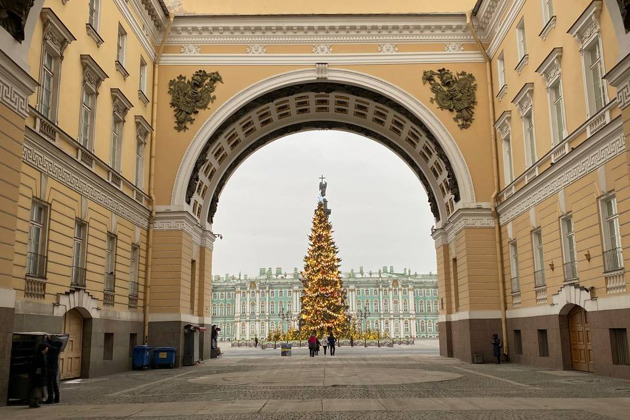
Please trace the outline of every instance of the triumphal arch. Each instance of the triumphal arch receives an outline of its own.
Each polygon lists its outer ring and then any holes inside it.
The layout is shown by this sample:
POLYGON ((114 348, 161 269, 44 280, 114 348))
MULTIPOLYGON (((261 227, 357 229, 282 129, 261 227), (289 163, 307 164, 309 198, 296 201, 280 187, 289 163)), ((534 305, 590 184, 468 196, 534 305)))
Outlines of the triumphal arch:
MULTIPOLYGON (((432 232, 438 257, 440 354, 468 361, 492 359, 491 334, 498 333, 505 343, 503 350, 512 360, 554 368, 593 371, 627 378, 630 303, 624 266, 630 255, 629 187, 626 127, 630 71, 627 2, 578 0, 568 9, 562 1, 510 0, 282 2, 175 0, 51 1, 17 1, 0 21, 3 173, 1 272, 2 340, 9 342, 14 331, 67 332, 74 339, 73 353, 62 360, 64 377, 89 376, 128 368, 128 348, 143 341, 178 348, 177 364, 210 355, 208 327, 211 323, 212 255, 216 237, 211 225, 224 187, 243 161, 271 141, 302 130, 346 130, 384 144, 406 162, 427 194, 435 222, 432 232)), ((6 372, 9 354, 0 354, 6 372)))

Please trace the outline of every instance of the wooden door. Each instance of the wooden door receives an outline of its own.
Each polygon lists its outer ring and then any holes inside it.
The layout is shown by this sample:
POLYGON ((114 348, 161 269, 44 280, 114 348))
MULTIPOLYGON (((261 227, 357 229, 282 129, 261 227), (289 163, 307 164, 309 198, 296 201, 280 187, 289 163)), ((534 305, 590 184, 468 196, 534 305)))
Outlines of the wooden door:
POLYGON ((582 371, 593 372, 592 351, 591 335, 586 312, 582 307, 575 307, 569 314, 569 325, 571 345, 572 365, 573 369, 582 371))
POLYGON ((64 351, 60 355, 60 373, 61 379, 66 379, 77 378, 81 376, 81 360, 82 350, 83 328, 83 319, 80 313, 76 310, 71 310, 64 315, 64 333, 69 335, 68 343, 64 351))

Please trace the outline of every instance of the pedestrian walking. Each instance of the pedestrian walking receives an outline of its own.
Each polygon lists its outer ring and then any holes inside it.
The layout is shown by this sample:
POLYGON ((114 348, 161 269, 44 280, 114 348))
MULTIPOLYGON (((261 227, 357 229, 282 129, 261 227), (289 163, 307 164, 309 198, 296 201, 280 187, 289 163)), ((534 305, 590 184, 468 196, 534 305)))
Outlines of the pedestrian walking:
POLYGON ((331 331, 330 333, 327 340, 328 341, 329 351, 331 356, 333 356, 335 355, 335 351, 336 339, 331 331))
POLYGON ((43 397, 44 393, 44 388, 47 384, 47 364, 46 355, 48 351, 48 346, 44 343, 40 343, 37 347, 29 371, 29 390, 28 394, 29 406, 31 408, 38 408, 40 407, 39 403, 43 397))
POLYGON ((315 354, 317 357, 321 346, 321 344, 320 340, 316 337, 316 343, 315 354))
POLYGON ((48 347, 48 351, 46 356, 47 362, 47 398, 45 404, 60 403, 59 380, 59 354, 63 343, 59 338, 52 336, 47 336, 44 341, 48 347))
POLYGON ((314 333, 311 333, 311 335, 308 340, 309 353, 310 357, 314 357, 315 355, 315 351, 317 343, 317 338, 316 338, 314 333))
POLYGON ((328 342, 327 338, 324 333, 324 335, 322 337, 321 342, 323 349, 324 355, 326 355, 327 345, 328 347, 328 342))
POLYGON ((254 340, 255 346, 256 349, 258 345, 258 339, 256 336, 254 340))
POLYGON ((491 343, 493 347, 493 354, 496 359, 496 364, 500 364, 501 362, 501 350, 503 346, 502 341, 498 336, 498 334, 494 333, 496 334, 493 334, 491 343))

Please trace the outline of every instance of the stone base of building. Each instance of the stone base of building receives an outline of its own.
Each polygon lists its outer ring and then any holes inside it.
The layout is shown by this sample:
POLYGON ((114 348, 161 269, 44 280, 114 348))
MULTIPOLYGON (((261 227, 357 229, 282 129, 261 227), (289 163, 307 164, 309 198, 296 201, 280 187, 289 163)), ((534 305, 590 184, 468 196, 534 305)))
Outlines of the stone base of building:
MULTIPOLYGON (((572 350, 568 314, 515 318, 507 319, 508 337, 511 342, 509 352, 511 361, 530 365, 559 370, 573 370, 572 350), (548 356, 541 355, 539 339, 539 330, 547 330, 548 356), (515 330, 520 330, 522 349, 517 348, 515 337, 515 330)), ((630 379, 630 365, 613 364, 611 336, 611 329, 624 329, 630 332, 630 308, 625 309, 590 311, 587 315, 592 351, 592 372, 599 375, 625 379, 630 379)))
POLYGON ((10 368, 10 361, 12 341, 12 328, 14 320, 14 308, 0 307, 0 384, 4 384, 0 387, 0 406, 5 404, 7 397, 7 386, 4 385, 8 384, 10 368))
POLYGON ((192 324, 188 322, 180 321, 159 321, 159 322, 149 322, 149 334, 148 338, 149 344, 153 347, 174 347, 176 350, 176 360, 175 367, 180 367, 186 365, 185 355, 186 343, 187 338, 191 340, 192 345, 196 348, 194 361, 210 359, 211 341, 211 335, 210 326, 192 324), (190 329, 191 324, 195 326, 194 331, 190 329), (192 335, 192 337, 186 337, 192 335))
POLYGON ((494 333, 501 334, 501 323, 500 319, 463 319, 465 320, 445 321, 439 323, 440 355, 447 357, 454 357, 469 363, 473 363, 473 355, 481 355, 483 361, 487 363, 494 360, 491 340, 494 333))

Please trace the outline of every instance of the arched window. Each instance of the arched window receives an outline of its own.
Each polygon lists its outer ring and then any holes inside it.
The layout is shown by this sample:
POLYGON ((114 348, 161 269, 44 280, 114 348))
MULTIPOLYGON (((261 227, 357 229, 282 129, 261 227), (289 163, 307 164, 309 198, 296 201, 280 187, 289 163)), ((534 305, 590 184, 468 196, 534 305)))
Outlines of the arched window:
POLYGON ((374 312, 379 312, 380 308, 379 310, 379 302, 376 300, 374 300, 373 303, 373 308, 374 312))
POLYGON ((250 314, 254 314, 255 312, 255 303, 256 302, 252 301, 250 303, 250 314))
POLYGON ((241 291, 241 296, 242 298, 246 298, 246 293, 244 290, 242 293, 241 291))
POLYGON ((260 313, 265 313, 265 305, 264 301, 261 301, 260 304, 260 313))
POLYGON ((246 325, 245 322, 242 322, 241 325, 240 335, 242 336, 246 335, 245 334, 246 325))
POLYGON ((224 316, 224 306, 225 305, 221 304, 219 306, 219 314, 220 316, 224 316))
POLYGON ((390 326, 389 321, 385 321, 385 324, 384 324, 386 332, 389 332, 390 326))
POLYGON ((379 331, 380 329, 380 324, 378 320, 375 320, 374 323, 375 330, 379 331))
POLYGON ((427 323, 428 325, 428 332, 431 333, 433 332, 433 322, 429 320, 427 323))
POLYGON ((246 307, 246 305, 244 301, 242 302, 241 303, 241 314, 244 315, 245 315, 246 307))
POLYGON ((420 301, 419 304, 419 308, 418 312, 420 313, 424 313, 425 310, 424 305, 424 301, 420 301))
POLYGON ((389 312, 389 304, 388 300, 385 300, 383 303, 384 308, 384 312, 389 312))
POLYGON ((398 300, 394 300, 394 312, 397 313, 399 312, 399 302, 398 300))
POLYGON ((233 315, 232 314, 232 308, 231 304, 228 303, 226 307, 226 312, 227 316, 233 315))
POLYGON ((256 333, 255 324, 256 323, 252 322, 250 324, 250 331, 249 329, 250 335, 255 335, 256 333))
POLYGON ((395 321, 395 334, 398 335, 400 334, 400 325, 399 321, 395 321))
POLYGON ((409 334, 409 323, 406 319, 404 322, 404 332, 405 334, 409 334))
POLYGON ((260 336, 264 337, 266 336, 265 331, 265 327, 264 323, 261 323, 260 326, 259 331, 260 329, 260 336))
POLYGON ((436 313, 438 312, 438 302, 439 301, 435 300, 433 302, 433 312, 436 313))
POLYGON ((216 309, 217 309, 215 304, 213 304, 212 307, 212 316, 216 316, 216 309))
POLYGON ((403 310, 404 312, 408 312, 408 302, 407 300, 403 300, 403 310))

